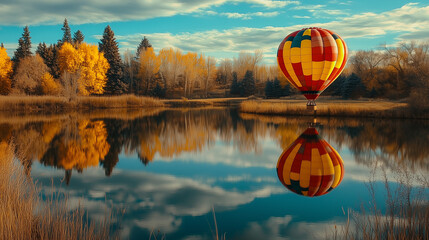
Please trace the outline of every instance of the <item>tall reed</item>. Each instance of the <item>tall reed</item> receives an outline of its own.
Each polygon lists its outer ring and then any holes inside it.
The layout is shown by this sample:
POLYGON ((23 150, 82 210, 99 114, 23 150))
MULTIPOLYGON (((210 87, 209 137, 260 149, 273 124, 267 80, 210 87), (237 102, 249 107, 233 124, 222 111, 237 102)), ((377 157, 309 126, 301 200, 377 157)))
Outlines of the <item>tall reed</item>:
POLYGON ((429 239, 429 200, 428 191, 429 187, 428 180, 429 178, 423 174, 416 178, 402 169, 396 169, 396 175, 397 185, 392 187, 389 183, 385 173, 384 174, 384 187, 386 191, 385 212, 381 211, 381 207, 376 204, 376 195, 379 194, 374 181, 369 182, 368 189, 371 196, 371 200, 368 205, 364 204, 361 207, 361 212, 356 212, 349 209, 347 213, 348 217, 346 224, 339 227, 335 227, 331 235, 326 239, 395 239, 399 240, 418 239, 429 239), (412 184, 413 179, 418 181, 420 185, 417 189, 412 184))
POLYGON ((0 148, 0 235, 0 239, 90 239, 101 239, 118 238, 117 232, 113 229, 114 223, 114 218, 110 212, 107 212, 103 220, 97 222, 89 220, 88 213, 81 207, 70 211, 68 207, 68 197, 63 193, 53 190, 51 194, 47 195, 42 192, 40 187, 36 185, 30 177, 25 175, 21 165, 16 162, 12 148, 9 144, 2 142, 0 148))

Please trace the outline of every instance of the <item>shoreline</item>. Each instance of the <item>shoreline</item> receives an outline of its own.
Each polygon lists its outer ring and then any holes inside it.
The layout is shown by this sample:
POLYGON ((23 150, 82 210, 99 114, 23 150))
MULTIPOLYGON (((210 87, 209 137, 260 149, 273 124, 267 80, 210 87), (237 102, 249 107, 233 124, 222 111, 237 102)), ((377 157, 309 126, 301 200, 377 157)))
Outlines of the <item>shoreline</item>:
MULTIPOLYGON (((0 96, 0 112, 3 115, 7 114, 24 116, 33 113, 46 114, 71 113, 69 112, 85 113, 100 112, 104 111, 115 112, 122 114, 129 112, 137 112, 142 110, 152 112, 157 112, 168 109, 187 108, 214 107, 237 107, 241 113, 272 116, 313 116, 314 112, 306 109, 306 100, 302 98, 272 99, 228 98, 192 99, 183 98, 181 99, 159 99, 150 97, 130 95, 122 95, 120 96, 80 96, 70 99, 65 97, 51 96, 0 96)), ((368 118, 424 119, 429 119, 429 111, 411 109, 406 102, 374 99, 348 100, 344 100, 327 97, 323 97, 317 100, 317 117, 345 117, 368 118)))
MULTIPOLYGON (((429 112, 421 110, 415 110, 409 107, 407 103, 399 101, 375 100, 350 100, 328 99, 323 99, 317 102, 317 110, 316 117, 352 117, 356 118, 405 119, 429 119, 429 112)), ((314 111, 306 109, 306 100, 275 100, 256 100, 243 101, 240 105, 238 110, 242 113, 270 116, 314 116, 314 111)))

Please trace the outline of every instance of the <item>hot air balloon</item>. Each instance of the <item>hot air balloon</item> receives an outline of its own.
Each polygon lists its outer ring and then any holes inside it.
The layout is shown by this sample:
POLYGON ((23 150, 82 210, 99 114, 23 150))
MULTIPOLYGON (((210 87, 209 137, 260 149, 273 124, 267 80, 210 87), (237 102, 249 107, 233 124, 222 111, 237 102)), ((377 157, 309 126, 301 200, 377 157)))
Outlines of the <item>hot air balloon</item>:
POLYGON ((304 95, 308 99, 307 108, 312 110, 316 110, 316 105, 315 101, 318 97, 340 74, 344 68, 347 60, 348 52, 345 41, 337 34, 327 29, 317 28, 311 27, 296 31, 290 34, 280 43, 277 54, 277 60, 280 68, 288 81, 304 95))
POLYGON ((309 127, 282 153, 277 163, 277 174, 279 179, 286 188, 298 194, 311 197, 323 195, 335 188, 341 183, 344 175, 344 165, 342 159, 336 150, 330 146, 327 142, 320 137, 317 131, 314 127, 309 127))

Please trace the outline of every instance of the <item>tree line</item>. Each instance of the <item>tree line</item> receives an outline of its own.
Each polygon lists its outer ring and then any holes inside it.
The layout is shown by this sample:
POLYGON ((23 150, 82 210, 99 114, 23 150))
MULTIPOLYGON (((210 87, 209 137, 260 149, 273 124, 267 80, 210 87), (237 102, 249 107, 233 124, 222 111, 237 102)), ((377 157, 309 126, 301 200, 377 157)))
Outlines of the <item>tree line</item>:
MULTIPOLYGON (((85 43, 83 33, 79 30, 72 34, 66 18, 62 26, 63 37, 54 44, 39 43, 34 55, 31 50, 31 40, 29 28, 25 27, 13 57, 9 58, 3 45, 0 46, 0 94, 53 95, 62 95, 70 98, 79 95, 112 95, 129 94, 176 98, 184 97, 189 98, 228 97, 241 96, 246 97, 254 95, 269 98, 276 98, 295 94, 299 94, 287 81, 276 65, 262 65, 263 56, 262 51, 257 50, 253 53, 240 52, 236 58, 217 59, 194 52, 183 53, 180 49, 165 48, 156 53, 148 39, 144 36, 135 52, 128 50, 121 57, 114 33, 110 26, 106 27, 98 46, 85 43)), ((429 105, 429 43, 404 43, 396 47, 385 47, 380 50, 358 51, 351 57, 345 70, 339 77, 323 94, 353 99, 361 97, 399 99, 407 98, 415 105, 429 105)))

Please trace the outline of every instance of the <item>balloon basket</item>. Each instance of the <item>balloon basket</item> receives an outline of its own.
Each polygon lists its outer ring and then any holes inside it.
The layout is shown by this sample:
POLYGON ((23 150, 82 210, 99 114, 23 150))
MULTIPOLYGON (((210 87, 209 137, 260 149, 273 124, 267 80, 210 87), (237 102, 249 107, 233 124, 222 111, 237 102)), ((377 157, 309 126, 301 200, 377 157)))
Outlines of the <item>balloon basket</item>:
POLYGON ((309 100, 307 103, 307 110, 309 110, 316 111, 317 109, 316 102, 313 100, 309 100))
POLYGON ((317 111, 315 110, 317 110, 317 106, 315 105, 307 105, 307 110, 317 111))

